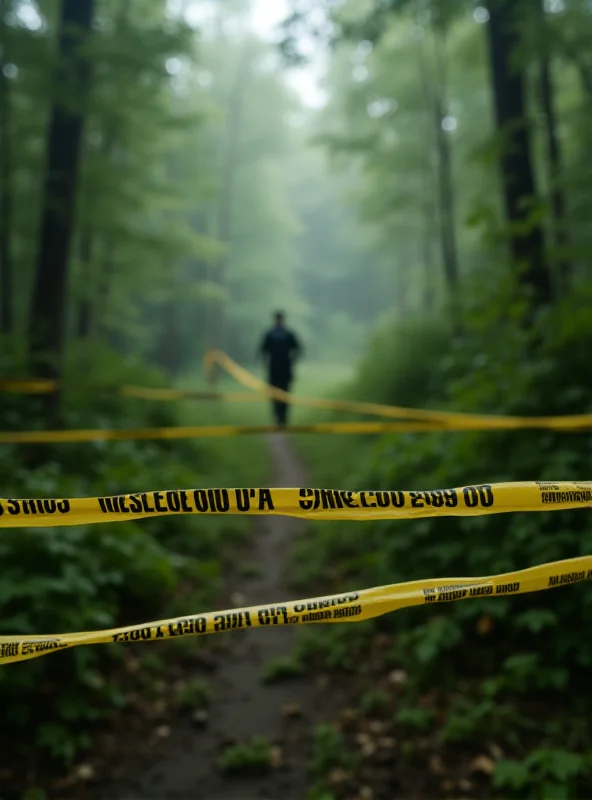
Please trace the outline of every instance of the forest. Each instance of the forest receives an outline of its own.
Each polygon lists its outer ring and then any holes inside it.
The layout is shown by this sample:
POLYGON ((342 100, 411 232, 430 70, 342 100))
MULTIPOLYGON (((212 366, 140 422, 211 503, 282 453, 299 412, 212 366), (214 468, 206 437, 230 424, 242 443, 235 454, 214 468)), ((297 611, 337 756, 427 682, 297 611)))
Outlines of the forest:
MULTIPOLYGON (((592 4, 581 0, 0 0, 0 473, 2 498, 79 498, 174 489, 307 486, 348 491, 427 490, 517 481, 585 481, 592 451, 590 430, 454 430, 343 435, 289 432, 200 438, 84 439, 67 443, 5 443, 3 433, 268 424, 270 403, 189 397, 212 388, 202 364, 207 353, 220 350, 263 380, 258 347, 280 308, 303 344, 293 394, 423 409, 509 416, 592 414, 588 345, 592 344, 592 171, 588 151, 592 120, 592 4), (127 396, 113 389, 128 385, 187 391, 187 398, 166 400, 127 396), (39 394, 7 390, 7 381, 54 380, 58 390, 39 394), (321 101, 312 102, 295 76, 316 80, 321 101)), ((0 796, 9 800, 170 800, 174 798, 324 800, 457 799, 574 800, 592 795, 592 699, 587 696, 592 650, 585 633, 592 618, 592 598, 585 583, 545 591, 404 609, 363 622, 82 647, 0 667, 0 796)), ((582 508, 541 513, 355 521, 181 515, 57 527, 1 527, 0 638, 98 630, 226 608, 271 604, 423 579, 494 575, 592 554, 592 519, 582 508)), ((302 424, 361 421, 363 414, 292 406, 290 420, 302 424)), ((220 368, 211 378, 224 393, 243 390, 220 368)))

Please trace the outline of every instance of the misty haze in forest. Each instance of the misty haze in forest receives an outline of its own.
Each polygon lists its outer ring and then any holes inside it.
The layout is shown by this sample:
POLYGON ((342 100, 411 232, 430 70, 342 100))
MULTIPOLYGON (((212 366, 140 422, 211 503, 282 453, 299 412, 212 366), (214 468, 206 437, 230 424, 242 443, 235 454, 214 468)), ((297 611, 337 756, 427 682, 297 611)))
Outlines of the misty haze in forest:
POLYGON ((0 797, 12 800, 168 800, 174 798, 319 800, 468 799, 561 800, 591 795, 592 702, 586 687, 592 661, 590 468, 592 301, 592 3, 588 0, 0 0, 0 731, 0 797), (291 391, 270 403, 271 362, 278 340, 285 351, 273 385, 291 391), (290 335, 280 326, 266 338, 275 313, 284 311, 290 335), (467 594, 466 577, 480 583, 467 594))

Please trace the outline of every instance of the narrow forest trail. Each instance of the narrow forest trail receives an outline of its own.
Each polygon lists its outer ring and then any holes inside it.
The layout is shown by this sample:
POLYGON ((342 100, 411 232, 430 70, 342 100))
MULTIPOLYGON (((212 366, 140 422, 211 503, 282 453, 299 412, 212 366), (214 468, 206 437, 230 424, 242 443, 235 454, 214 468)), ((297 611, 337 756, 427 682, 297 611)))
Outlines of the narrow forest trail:
MULTIPOLYGON (((200 728, 183 719, 172 722, 172 730, 165 747, 152 754, 150 767, 124 771, 136 777, 115 787, 104 787, 102 797, 111 800, 269 800, 304 800, 308 783, 307 762, 313 726, 323 720, 323 711, 338 698, 327 700, 323 682, 313 675, 294 678, 270 685, 262 682, 262 673, 266 664, 276 658, 289 655, 294 642, 295 630, 286 627, 230 633, 220 638, 221 646, 210 680, 212 695, 208 724, 200 728), (256 736, 265 737, 273 747, 278 762, 261 776, 223 776, 218 766, 221 754, 228 745, 246 742, 256 736)), ((253 577, 236 577, 227 592, 234 597, 233 606, 264 604, 290 599, 291 593, 286 575, 292 539, 303 522, 281 516, 260 518, 254 533, 249 560, 260 566, 260 574, 253 577)), ((268 439, 273 469, 273 486, 300 486, 306 484, 304 469, 285 434, 272 434, 268 439)))

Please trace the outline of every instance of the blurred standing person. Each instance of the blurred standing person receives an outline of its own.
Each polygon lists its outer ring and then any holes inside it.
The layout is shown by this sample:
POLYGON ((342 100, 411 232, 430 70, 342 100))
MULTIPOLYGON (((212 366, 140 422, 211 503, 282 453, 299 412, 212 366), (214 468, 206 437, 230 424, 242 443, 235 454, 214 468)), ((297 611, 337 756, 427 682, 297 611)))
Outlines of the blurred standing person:
MULTIPOLYGON (((285 326, 285 318, 283 312, 275 312, 274 317, 274 326, 266 332, 261 343, 260 351, 267 368, 268 378, 268 383, 272 386, 287 392, 290 388, 293 378, 293 365, 302 352, 301 344, 295 334, 285 326)), ((274 399, 272 403, 274 418, 278 426, 283 427, 287 424, 288 403, 274 399)))

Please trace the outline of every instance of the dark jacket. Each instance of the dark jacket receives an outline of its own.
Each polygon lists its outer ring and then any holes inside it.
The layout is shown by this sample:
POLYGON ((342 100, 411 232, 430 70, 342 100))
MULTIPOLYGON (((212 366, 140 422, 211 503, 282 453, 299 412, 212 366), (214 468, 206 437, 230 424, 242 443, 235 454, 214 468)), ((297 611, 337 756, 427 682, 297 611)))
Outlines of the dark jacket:
POLYGON ((260 347, 261 352, 267 359, 269 382, 275 385, 279 382, 288 384, 292 381, 293 375, 292 365, 294 360, 301 352, 301 345, 295 334, 284 326, 274 326, 264 336, 260 347))

